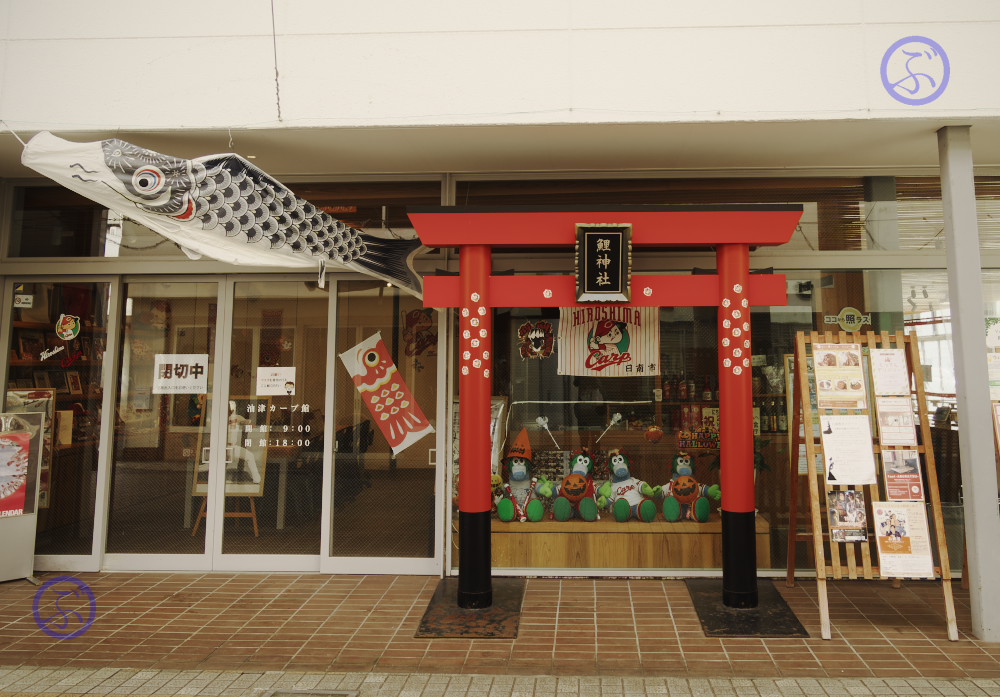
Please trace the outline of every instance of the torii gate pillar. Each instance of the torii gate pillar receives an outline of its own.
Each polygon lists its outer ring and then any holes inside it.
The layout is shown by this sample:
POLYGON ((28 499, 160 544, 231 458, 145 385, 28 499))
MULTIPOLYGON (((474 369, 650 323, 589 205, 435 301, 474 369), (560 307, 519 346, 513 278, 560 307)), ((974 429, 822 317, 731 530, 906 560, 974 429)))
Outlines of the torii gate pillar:
POLYGON ((576 224, 631 224, 633 246, 678 247, 715 246, 718 275, 632 275, 632 306, 713 306, 718 307, 723 571, 723 605, 734 608, 757 607, 754 469, 750 323, 750 307, 787 304, 784 275, 749 276, 749 245, 773 245, 788 242, 802 214, 801 206, 616 206, 561 209, 517 207, 505 209, 446 207, 412 208, 407 212, 425 246, 459 248, 460 277, 425 277, 424 306, 460 309, 459 352, 459 523, 460 527, 458 604, 459 608, 488 608, 492 603, 491 554, 491 440, 489 431, 493 344, 492 307, 586 307, 576 299, 576 279, 572 276, 491 276, 491 255, 493 247, 572 246, 576 243, 576 224))
POLYGON ((749 246, 742 244, 719 245, 716 250, 719 281, 720 305, 718 311, 718 340, 720 404, 720 458, 723 583, 723 605, 735 608, 750 608, 758 605, 758 592, 756 579, 755 496, 751 365, 751 335, 749 291, 749 246))
POLYGON ((491 269, 491 250, 489 246, 469 245, 460 249, 459 396, 459 420, 461 432, 459 447, 460 472, 458 486, 460 531, 458 605, 462 608, 484 608, 492 605, 491 563, 491 511, 492 505, 490 411, 492 376, 492 309, 489 292, 491 269))

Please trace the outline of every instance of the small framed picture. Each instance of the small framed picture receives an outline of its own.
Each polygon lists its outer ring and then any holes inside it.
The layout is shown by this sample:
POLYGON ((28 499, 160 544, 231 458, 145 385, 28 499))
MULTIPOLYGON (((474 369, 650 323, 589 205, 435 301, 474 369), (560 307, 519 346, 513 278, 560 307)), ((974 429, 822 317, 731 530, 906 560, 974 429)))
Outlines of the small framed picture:
POLYGON ((41 354, 45 347, 43 335, 39 332, 31 331, 22 331, 19 336, 19 347, 21 359, 26 361, 37 360, 41 360, 41 354))
POLYGON ((66 376, 66 381, 70 394, 79 395, 83 394, 81 378, 79 372, 75 371, 67 371, 66 376))
POLYGON ((35 371, 33 374, 34 387, 39 389, 50 388, 52 387, 49 373, 45 371, 35 371))

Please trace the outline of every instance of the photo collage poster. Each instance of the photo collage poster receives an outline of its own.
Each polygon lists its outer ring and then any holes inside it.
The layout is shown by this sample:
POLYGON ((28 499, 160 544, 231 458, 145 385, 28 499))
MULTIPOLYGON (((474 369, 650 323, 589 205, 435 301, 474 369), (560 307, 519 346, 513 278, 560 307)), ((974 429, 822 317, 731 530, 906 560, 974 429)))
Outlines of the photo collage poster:
POLYGON ((848 489, 837 491, 831 491, 827 493, 829 522, 831 540, 835 542, 864 542, 868 540, 868 526, 864 494, 862 490, 848 489))

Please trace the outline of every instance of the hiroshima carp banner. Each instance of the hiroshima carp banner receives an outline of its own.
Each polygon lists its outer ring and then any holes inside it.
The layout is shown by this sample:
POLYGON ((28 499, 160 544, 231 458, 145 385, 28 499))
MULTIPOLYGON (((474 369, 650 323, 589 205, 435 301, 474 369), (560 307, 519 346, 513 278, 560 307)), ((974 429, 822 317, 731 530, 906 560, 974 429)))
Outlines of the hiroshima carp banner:
POLYGON ((560 320, 558 334, 558 373, 563 375, 601 377, 660 376, 659 307, 634 307, 626 305, 596 305, 592 307, 578 307, 560 308, 560 320))

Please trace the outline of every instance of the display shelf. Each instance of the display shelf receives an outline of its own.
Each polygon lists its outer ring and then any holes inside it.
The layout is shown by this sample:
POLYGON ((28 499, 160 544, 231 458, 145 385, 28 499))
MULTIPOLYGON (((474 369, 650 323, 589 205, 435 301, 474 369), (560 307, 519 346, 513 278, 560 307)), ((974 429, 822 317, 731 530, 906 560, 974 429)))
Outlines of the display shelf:
MULTIPOLYGON (((611 568, 632 569, 719 568, 722 564, 721 520, 715 511, 705 524, 691 521, 667 522, 661 518, 648 523, 638 521, 618 522, 606 511, 600 520, 589 522, 578 520, 561 522, 553 520, 519 523, 494 520, 492 524, 492 564, 496 568, 607 569, 611 568)), ((756 518, 756 555, 758 568, 770 568, 770 523, 762 514, 756 518)))

